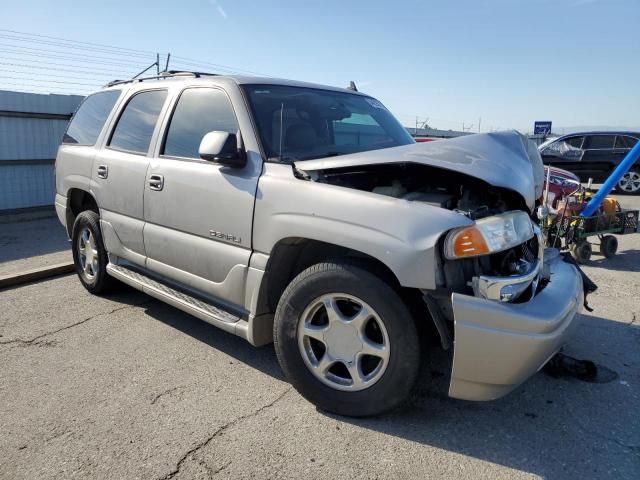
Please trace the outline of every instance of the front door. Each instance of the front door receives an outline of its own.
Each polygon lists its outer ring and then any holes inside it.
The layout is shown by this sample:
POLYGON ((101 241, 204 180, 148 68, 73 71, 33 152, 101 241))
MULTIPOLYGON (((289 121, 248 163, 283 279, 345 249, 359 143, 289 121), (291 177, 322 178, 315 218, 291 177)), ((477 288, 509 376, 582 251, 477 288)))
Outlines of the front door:
POLYGON ((181 92, 165 128, 158 154, 151 162, 144 194, 144 215, 145 219, 144 240, 147 256, 147 268, 192 288, 233 305, 244 304, 243 286, 251 251, 251 235, 255 194, 260 171, 250 162, 246 167, 237 169, 222 166, 199 158, 198 149, 203 136, 210 131, 222 131, 237 134, 239 129, 232 105, 224 90, 212 87, 190 87, 181 92))
POLYGON ((580 176, 580 172, 583 167, 582 162, 583 153, 582 148, 584 136, 571 136, 553 142, 546 147, 541 153, 545 164, 561 168, 569 171, 575 173, 580 176))
POLYGON ((146 176, 149 165, 148 153, 160 113, 167 97, 167 90, 150 90, 136 93, 130 98, 121 112, 106 145, 95 157, 93 167, 94 191, 101 210, 101 226, 107 250, 112 254, 126 259, 137 264, 144 265, 145 251, 143 240, 144 213, 143 208, 143 195, 146 176))

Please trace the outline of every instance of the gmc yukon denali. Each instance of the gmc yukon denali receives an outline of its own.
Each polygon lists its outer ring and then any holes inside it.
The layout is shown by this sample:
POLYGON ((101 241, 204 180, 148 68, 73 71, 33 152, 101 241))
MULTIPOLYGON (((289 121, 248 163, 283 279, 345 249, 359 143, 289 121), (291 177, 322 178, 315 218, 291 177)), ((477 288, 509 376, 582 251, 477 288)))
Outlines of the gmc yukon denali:
POLYGON ((360 92, 290 81, 169 71, 159 77, 113 82, 84 100, 69 125, 56 159, 56 211, 70 238, 78 277, 86 289, 98 295, 120 281, 259 346, 273 342, 281 368, 298 392, 322 409, 344 415, 359 416, 378 414, 401 404, 416 382, 422 354, 438 345, 454 351, 449 396, 469 400, 491 400, 507 394, 543 366, 565 344, 584 301, 580 272, 551 249, 545 249, 533 216, 543 186, 542 164, 538 151, 516 132, 471 135, 451 140, 417 144, 380 101, 360 92))

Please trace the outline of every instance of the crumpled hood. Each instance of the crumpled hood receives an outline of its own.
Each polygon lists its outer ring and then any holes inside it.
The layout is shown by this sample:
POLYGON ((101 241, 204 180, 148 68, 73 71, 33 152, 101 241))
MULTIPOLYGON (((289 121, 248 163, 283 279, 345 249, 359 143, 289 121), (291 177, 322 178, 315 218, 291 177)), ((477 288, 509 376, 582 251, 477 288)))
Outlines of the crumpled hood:
POLYGON ((504 132, 476 134, 438 141, 419 143, 328 158, 300 161, 295 162, 295 167, 303 171, 325 170, 338 168, 391 163, 418 163, 466 174, 480 179, 494 186, 506 188, 518 192, 532 211, 536 201, 542 194, 544 175, 542 160, 535 145, 523 135, 513 130, 504 132))

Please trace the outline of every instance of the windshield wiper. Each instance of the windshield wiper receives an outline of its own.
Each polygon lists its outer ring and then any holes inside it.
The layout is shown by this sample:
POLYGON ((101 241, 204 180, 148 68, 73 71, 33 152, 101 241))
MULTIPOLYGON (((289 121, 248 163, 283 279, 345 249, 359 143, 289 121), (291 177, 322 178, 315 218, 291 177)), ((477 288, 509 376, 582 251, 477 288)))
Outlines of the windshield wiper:
POLYGON ((323 158, 333 157, 343 155, 346 153, 344 152, 338 152, 334 151, 332 152, 328 152, 321 154, 303 158, 303 159, 300 160, 309 160, 323 158))

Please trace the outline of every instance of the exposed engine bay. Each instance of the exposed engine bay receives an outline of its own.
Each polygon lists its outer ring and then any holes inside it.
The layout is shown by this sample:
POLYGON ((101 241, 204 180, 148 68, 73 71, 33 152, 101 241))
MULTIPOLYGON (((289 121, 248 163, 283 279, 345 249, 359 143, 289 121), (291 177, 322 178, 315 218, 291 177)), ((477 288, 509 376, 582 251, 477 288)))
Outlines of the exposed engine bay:
MULTIPOLYGON (((523 197, 515 191, 491 185, 483 180, 458 172, 422 164, 406 162, 402 163, 376 164, 313 170, 308 172, 297 170, 296 174, 302 179, 366 191, 408 201, 419 202, 456 212, 473 220, 477 220, 511 211, 522 211, 531 214, 523 197)), ((438 292, 434 292, 435 296, 441 296, 450 309, 450 301, 446 301, 452 292, 481 296, 474 286, 482 276, 501 277, 512 277, 527 275, 536 268, 539 256, 539 239, 534 234, 530 239, 514 248, 486 255, 450 260, 441 254, 439 259, 440 267, 437 274, 438 292)), ((525 301, 535 293, 530 289, 527 295, 519 293, 506 301, 525 301)), ((447 318, 447 306, 439 302, 447 318)), ((443 252, 444 235, 439 250, 443 252)))
POLYGON ((420 202, 458 212, 474 220, 511 210, 527 210, 524 200, 518 193, 504 188, 494 187, 479 179, 460 173, 416 163, 392 163, 384 164, 348 167, 299 173, 313 181, 357 189, 404 200, 420 202))

